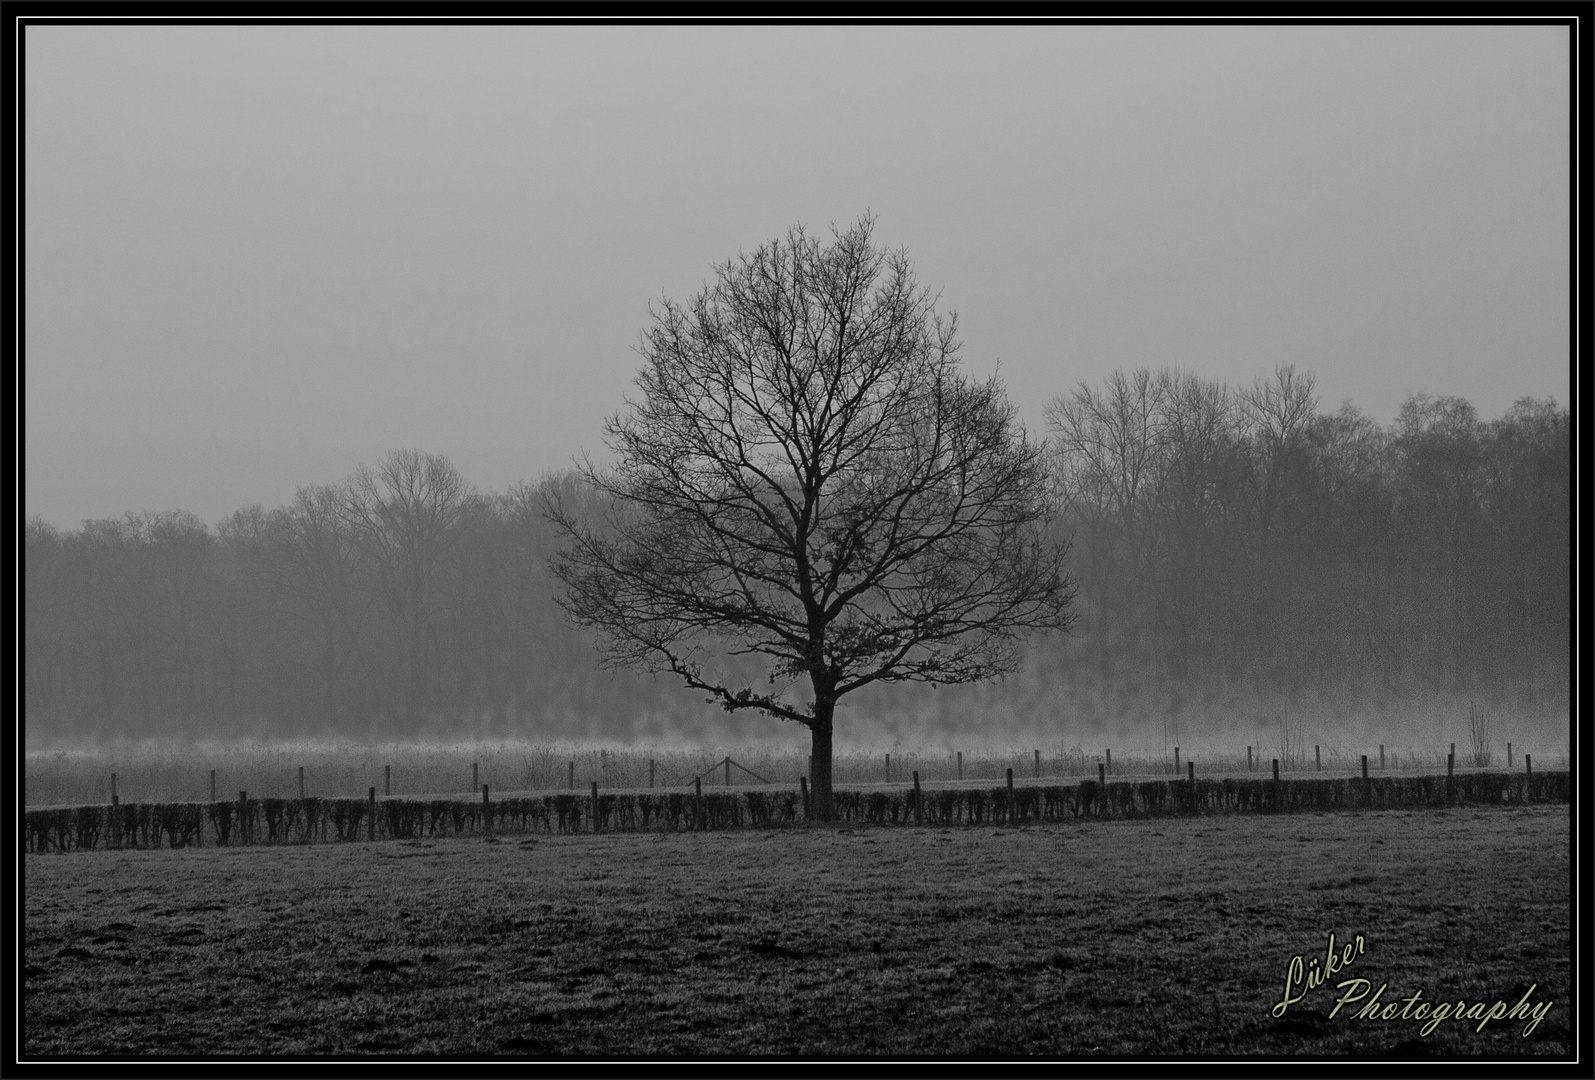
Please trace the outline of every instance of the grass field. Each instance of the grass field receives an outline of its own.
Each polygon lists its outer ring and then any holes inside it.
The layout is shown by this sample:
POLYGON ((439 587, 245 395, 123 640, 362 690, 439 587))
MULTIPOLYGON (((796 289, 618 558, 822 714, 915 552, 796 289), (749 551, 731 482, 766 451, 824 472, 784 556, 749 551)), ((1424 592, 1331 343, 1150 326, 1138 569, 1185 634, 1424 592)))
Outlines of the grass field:
POLYGON ((1561 807, 1401 811, 1096 822, 1012 829, 805 828, 729 833, 476 838, 303 847, 95 852, 25 857, 24 1055, 105 1055, 744 1056, 779 1055, 1129 1058, 1150 1055, 1551 1056, 1569 1053, 1569 807, 1561 807), (1340 977, 1389 983, 1382 1000, 1497 1002, 1553 1003, 1527 1039, 1523 1021, 1443 1022, 1425 1038, 1421 1022, 1329 1019, 1340 977), (1365 954, 1276 1019, 1290 958, 1322 956, 1331 931, 1339 944, 1363 935, 1365 954))

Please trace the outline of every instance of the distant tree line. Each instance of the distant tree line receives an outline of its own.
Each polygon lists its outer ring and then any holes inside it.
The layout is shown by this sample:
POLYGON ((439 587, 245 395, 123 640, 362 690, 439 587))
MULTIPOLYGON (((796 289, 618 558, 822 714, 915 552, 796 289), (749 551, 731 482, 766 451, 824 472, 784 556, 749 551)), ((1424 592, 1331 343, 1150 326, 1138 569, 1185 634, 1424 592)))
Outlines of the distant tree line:
MULTIPOLYGON (((1074 635, 1032 643, 1058 679, 1102 685, 1157 681, 1193 691, 1244 683, 1268 690, 1363 688, 1386 694, 1496 692, 1565 706, 1571 687, 1571 414, 1551 401, 1521 400, 1499 419, 1484 422, 1465 400, 1414 395, 1387 429, 1350 407, 1321 411, 1311 376, 1284 368, 1241 390, 1179 372, 1128 371, 1057 397, 1047 411, 1059 528, 1074 539, 1067 566, 1079 587, 1074 635)), ((35 519, 24 526, 24 717, 31 735, 219 734, 246 731, 360 735, 491 729, 554 737, 635 735, 639 719, 704 711, 700 699, 672 683, 597 671, 592 640, 566 623, 547 566, 561 539, 542 513, 538 487, 556 487, 566 505, 600 497, 568 473, 494 494, 476 491, 445 457, 399 450, 337 484, 305 487, 283 508, 246 507, 213 528, 186 511, 136 512, 62 532, 35 519)))
POLYGON ((1497 421, 1483 422, 1462 398, 1414 395, 1386 430, 1347 403, 1334 412, 1320 411, 1312 376, 1284 367, 1243 390, 1175 371, 1120 373, 1052 400, 1047 411, 1064 520, 1075 538, 1071 568, 1082 585, 1078 647, 1108 680, 1163 676, 1178 684, 1249 681, 1271 688, 1340 688, 1375 683, 1388 693, 1540 688, 1566 699, 1571 617, 1571 415, 1551 401, 1521 400, 1497 421))

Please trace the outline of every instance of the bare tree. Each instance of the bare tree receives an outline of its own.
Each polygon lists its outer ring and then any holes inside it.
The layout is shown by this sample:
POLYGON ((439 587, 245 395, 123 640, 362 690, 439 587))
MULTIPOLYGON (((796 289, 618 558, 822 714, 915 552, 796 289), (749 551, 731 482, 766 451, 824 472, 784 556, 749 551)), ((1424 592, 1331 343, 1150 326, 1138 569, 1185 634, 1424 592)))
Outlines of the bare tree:
POLYGON ((260 541, 254 562, 261 589, 284 601, 307 648, 315 654, 314 666, 320 681, 320 704, 327 725, 336 724, 342 715, 343 690, 354 655, 360 600, 358 584, 359 550, 345 511, 347 490, 330 484, 298 488, 292 503, 271 512, 259 529, 260 541))
POLYGON ((1070 394, 1055 397, 1046 408, 1055 459, 1054 479, 1073 522, 1082 527, 1089 589, 1085 598, 1092 633, 1104 676, 1108 676, 1111 656, 1110 621, 1120 621, 1135 599, 1112 587, 1116 583, 1139 583, 1144 574, 1151 501, 1162 455, 1163 402, 1168 392, 1168 377, 1143 368, 1128 374, 1115 370, 1100 391, 1082 382, 1070 394))
POLYGON ((1155 490, 1158 550, 1153 569, 1141 577, 1153 583, 1177 632, 1178 649, 1174 653, 1182 676, 1190 670, 1194 640, 1200 635, 1210 638, 1218 628, 1208 614, 1221 606, 1222 580, 1220 550, 1224 545, 1223 516, 1239 442, 1239 420, 1232 393, 1219 381, 1202 379, 1188 372, 1167 372, 1158 427, 1162 444, 1155 490))
POLYGON ((937 315, 932 297, 916 284, 905 253, 876 248, 867 216, 823 245, 800 228, 716 268, 716 280, 685 306, 664 300, 642 341, 641 397, 606 424, 615 467, 582 471, 610 506, 595 519, 552 490, 544 508, 568 540, 552 567, 565 588, 560 603, 575 621, 600 632, 606 663, 671 672, 728 710, 752 709, 808 727, 812 735, 814 812, 830 818, 834 710, 839 698, 874 682, 966 683, 1016 669, 1019 638, 1032 629, 1067 629, 1072 588, 1061 570, 1062 549, 1049 541, 1043 450, 1025 436, 995 379, 976 383, 958 372, 954 317, 937 315), (759 661, 761 678, 747 677, 750 661, 759 661))
POLYGON ((1060 460, 1060 475, 1072 504, 1112 516, 1129 525, 1145 513, 1147 494, 1156 475, 1161 455, 1165 400, 1170 391, 1170 376, 1143 368, 1127 375, 1121 371, 1112 372, 1101 392, 1082 382, 1070 395, 1059 395, 1045 409, 1060 460))
POLYGON ((1255 381, 1252 387, 1238 391, 1241 408, 1253 434, 1254 454, 1252 485, 1254 493, 1259 546, 1266 546, 1277 529, 1287 501, 1296 489, 1291 472, 1306 466, 1307 435, 1317 408, 1316 379, 1311 372, 1297 373, 1293 365, 1279 365, 1271 379, 1255 381))
POLYGON ((477 497, 472 488, 447 457, 411 450, 387 452, 375 469, 362 465, 346 484, 339 510, 362 553, 376 569, 380 586, 401 627, 402 679, 406 710, 412 720, 424 720, 431 706, 436 653, 435 604, 444 557, 459 539, 459 526, 477 497))

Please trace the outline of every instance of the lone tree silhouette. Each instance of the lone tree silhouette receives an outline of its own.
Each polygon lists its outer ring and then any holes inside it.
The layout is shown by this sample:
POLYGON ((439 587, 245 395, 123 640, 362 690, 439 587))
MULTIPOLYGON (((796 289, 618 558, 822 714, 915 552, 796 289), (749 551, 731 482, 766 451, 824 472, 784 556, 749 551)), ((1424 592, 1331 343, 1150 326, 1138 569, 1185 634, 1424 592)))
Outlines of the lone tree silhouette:
POLYGON ((838 699, 873 682, 968 683, 1015 671, 1021 638, 1032 629, 1069 629, 1074 586, 1061 570, 1065 546, 1052 540, 1043 447, 1027 438, 996 379, 974 382, 957 370, 956 316, 937 314, 931 294, 917 285, 904 251, 884 251, 872 243, 873 219, 865 216, 824 246, 801 228, 715 268, 715 279, 685 306, 664 299, 641 341, 640 395, 605 424, 613 468, 580 467, 597 498, 577 500, 548 487, 543 509, 566 539, 551 568, 565 588, 559 602, 576 623, 598 630, 605 663, 672 673, 729 711, 751 709, 806 726, 812 734, 813 813, 831 819, 833 720, 838 699))

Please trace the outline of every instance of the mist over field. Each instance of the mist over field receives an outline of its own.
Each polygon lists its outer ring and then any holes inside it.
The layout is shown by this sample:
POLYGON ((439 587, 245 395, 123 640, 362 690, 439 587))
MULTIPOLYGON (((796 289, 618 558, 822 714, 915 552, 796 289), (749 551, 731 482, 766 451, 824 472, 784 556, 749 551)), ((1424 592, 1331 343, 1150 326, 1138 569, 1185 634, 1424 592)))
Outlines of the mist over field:
MULTIPOLYGON (((1482 418, 1462 399, 1413 396, 1392 425, 1380 427, 1348 403, 1332 411, 1318 403, 1311 373, 1285 368, 1251 386, 1233 387, 1178 371, 1129 371, 1058 393, 1048 410, 1059 539, 1072 542, 1065 566, 1077 585, 1074 632, 1032 638, 1021 670, 1005 679, 966 687, 870 686, 842 701, 836 718, 840 747, 1241 745, 1277 742, 1283 721, 1310 743, 1431 745, 1468 740, 1470 710, 1483 709, 1500 744, 1563 743, 1570 709, 1570 412, 1551 401, 1522 400, 1502 417, 1482 418)), ((539 488, 593 501, 575 474, 548 474, 500 493, 479 491, 439 453, 395 452, 343 479, 315 478, 285 507, 246 506, 213 526, 182 510, 140 511, 62 531, 34 519, 24 535, 25 732, 30 751, 136 740, 592 742, 613 745, 807 745, 805 730, 758 714, 728 714, 669 677, 600 669, 591 636, 570 626, 556 603, 547 561, 561 541, 540 510, 539 488)))
MULTIPOLYGON (((549 562, 562 542, 539 497, 552 491, 591 511, 602 501, 565 462, 616 463, 603 423, 632 396, 654 317, 796 222, 816 238, 877 217, 879 250, 902 254, 971 386, 995 378, 1030 438, 1047 441, 1055 540, 1070 543, 1073 633, 1035 636, 1007 678, 967 686, 869 685, 836 700, 837 748, 1236 746, 1273 742, 1464 744, 1481 712, 1498 741, 1565 743, 1571 702, 1571 368, 1572 78, 1565 25, 1026 26, 467 26, 31 25, 25 68, 22 717, 28 750, 129 742, 485 743, 809 747, 809 732, 750 710, 729 714, 669 677, 601 669, 593 640, 558 608, 549 562)), ((800 712, 813 687, 776 686, 800 712)))

